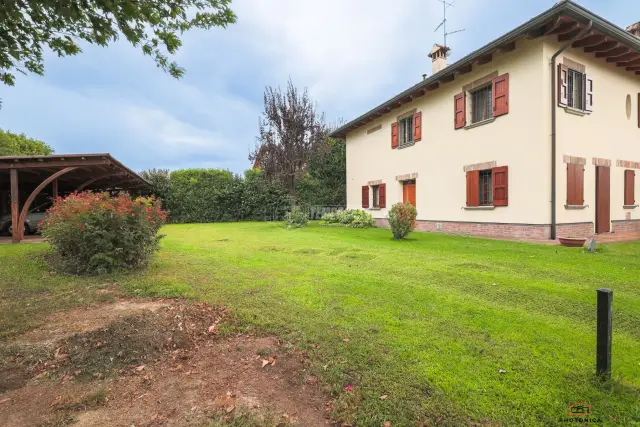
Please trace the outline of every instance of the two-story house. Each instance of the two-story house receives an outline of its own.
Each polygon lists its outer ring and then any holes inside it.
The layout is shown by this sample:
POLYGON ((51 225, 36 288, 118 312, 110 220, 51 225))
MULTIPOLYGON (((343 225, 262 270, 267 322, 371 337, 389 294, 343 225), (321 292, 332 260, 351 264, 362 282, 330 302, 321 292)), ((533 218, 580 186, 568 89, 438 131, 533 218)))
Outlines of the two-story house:
POLYGON ((469 234, 541 239, 567 235, 585 237, 598 233, 640 231, 640 209, 637 204, 636 172, 640 167, 640 24, 623 29, 570 1, 562 1, 540 15, 451 65, 446 65, 448 48, 436 44, 430 54, 434 73, 412 87, 334 131, 331 136, 347 138, 347 204, 349 208, 361 208, 371 212, 380 225, 386 225, 387 210, 396 202, 412 202, 418 210, 417 229, 469 234))

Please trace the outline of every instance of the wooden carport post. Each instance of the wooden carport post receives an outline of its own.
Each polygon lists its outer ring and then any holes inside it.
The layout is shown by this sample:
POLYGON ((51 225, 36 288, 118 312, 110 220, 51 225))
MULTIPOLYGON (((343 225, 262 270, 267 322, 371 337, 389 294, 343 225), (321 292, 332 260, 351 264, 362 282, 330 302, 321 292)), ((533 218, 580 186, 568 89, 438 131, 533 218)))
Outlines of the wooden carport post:
POLYGON ((19 220, 19 211, 18 170, 12 168, 10 171, 11 205, 12 223, 12 241, 17 244, 22 239, 22 235, 23 227, 18 226, 19 220))

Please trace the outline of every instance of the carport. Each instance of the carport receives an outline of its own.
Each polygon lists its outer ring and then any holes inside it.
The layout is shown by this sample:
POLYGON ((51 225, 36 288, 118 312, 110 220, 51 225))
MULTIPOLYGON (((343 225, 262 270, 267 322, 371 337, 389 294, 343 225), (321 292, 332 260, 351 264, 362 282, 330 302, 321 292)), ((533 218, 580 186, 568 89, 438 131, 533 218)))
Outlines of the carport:
POLYGON ((24 227, 17 224, 24 224, 34 200, 42 193, 53 199, 75 191, 92 190, 115 191, 127 190, 133 193, 140 193, 150 189, 151 185, 140 176, 108 154, 73 154, 67 155, 33 156, 0 156, 0 219, 10 212, 13 232, 12 242, 16 243, 24 240, 24 227))

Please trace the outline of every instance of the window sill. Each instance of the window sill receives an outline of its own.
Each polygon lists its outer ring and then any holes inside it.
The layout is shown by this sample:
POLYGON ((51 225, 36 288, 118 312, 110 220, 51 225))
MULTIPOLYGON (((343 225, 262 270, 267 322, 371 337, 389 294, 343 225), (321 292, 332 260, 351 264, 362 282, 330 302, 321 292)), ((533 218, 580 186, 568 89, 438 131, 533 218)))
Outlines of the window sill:
POLYGON ((368 208, 368 210, 378 211, 382 209, 379 207, 370 207, 372 208, 368 208))
POLYGON ((635 204, 637 205, 623 205, 623 209, 634 209, 638 207, 639 205, 635 204))
POLYGON ((591 114, 590 112, 584 110, 580 110, 575 108, 569 107, 564 107, 565 112, 582 117, 583 116, 591 114))
POLYGON ((495 121, 495 117, 492 117, 492 118, 484 120, 468 125, 464 127, 465 130, 470 129, 477 127, 494 122, 495 121))
POLYGON ((588 207, 588 205, 566 205, 565 203, 565 209, 570 210, 582 210, 588 207))
POLYGON ((464 206, 463 209, 468 210, 494 210, 496 207, 492 205, 488 206, 464 206))

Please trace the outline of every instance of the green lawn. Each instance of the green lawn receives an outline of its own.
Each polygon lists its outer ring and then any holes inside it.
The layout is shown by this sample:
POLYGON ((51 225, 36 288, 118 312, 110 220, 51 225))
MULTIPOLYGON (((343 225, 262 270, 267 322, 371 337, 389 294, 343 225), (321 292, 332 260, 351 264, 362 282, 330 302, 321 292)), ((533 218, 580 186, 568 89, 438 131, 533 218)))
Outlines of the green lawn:
POLYGON ((389 419, 393 426, 415 425, 415 420, 450 425, 560 425, 569 404, 582 401, 593 404, 593 415, 607 425, 640 425, 640 243, 610 244, 594 255, 579 249, 417 233, 406 241, 392 241, 390 231, 382 229, 359 230, 324 227, 314 223, 305 229, 288 231, 271 222, 166 226, 162 249, 147 272, 104 279, 51 275, 39 254, 48 251, 47 245, 0 245, 0 263, 5 274, 0 277, 0 336, 14 335, 38 323, 47 312, 97 299, 94 289, 117 282, 124 291, 133 295, 177 296, 187 295, 231 308, 242 328, 277 334, 309 352, 316 372, 334 393, 336 415, 359 426, 378 426, 389 419), (613 382, 604 385, 595 379, 595 291, 602 286, 614 289, 613 382))

